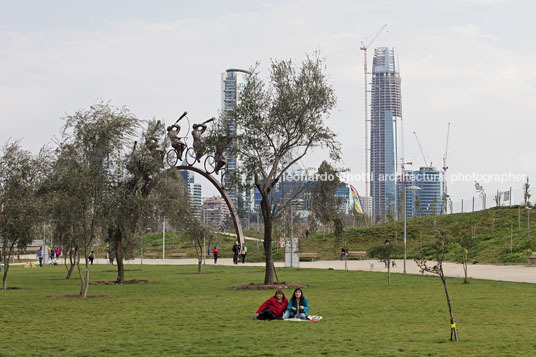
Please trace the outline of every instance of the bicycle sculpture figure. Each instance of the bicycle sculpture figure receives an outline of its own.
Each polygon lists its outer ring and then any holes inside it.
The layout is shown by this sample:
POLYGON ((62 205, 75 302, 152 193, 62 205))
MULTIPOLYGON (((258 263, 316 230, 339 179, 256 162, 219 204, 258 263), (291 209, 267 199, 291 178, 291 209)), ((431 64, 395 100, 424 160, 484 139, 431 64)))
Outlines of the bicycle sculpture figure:
MULTIPOLYGON (((178 136, 181 128, 178 123, 181 119, 186 118, 189 126, 189 121, 187 117, 187 112, 184 112, 175 123, 167 128, 168 136, 171 140, 172 149, 169 150, 166 155, 166 161, 170 168, 177 165, 178 161, 182 159, 182 154, 185 153, 185 160, 188 166, 192 166, 197 163, 201 163, 201 159, 206 153, 205 147, 203 143, 202 136, 207 128, 207 124, 216 120, 214 117, 200 124, 193 124, 191 133, 193 140, 193 145, 189 147, 186 142, 187 138, 187 134, 183 137, 178 136)), ((225 148, 218 146, 214 155, 207 154, 203 162, 203 166, 206 173, 210 175, 215 172, 217 176, 221 171, 221 177, 220 182, 222 187, 227 190, 232 188, 234 181, 231 173, 227 171, 226 166, 227 161, 224 154, 225 148)))

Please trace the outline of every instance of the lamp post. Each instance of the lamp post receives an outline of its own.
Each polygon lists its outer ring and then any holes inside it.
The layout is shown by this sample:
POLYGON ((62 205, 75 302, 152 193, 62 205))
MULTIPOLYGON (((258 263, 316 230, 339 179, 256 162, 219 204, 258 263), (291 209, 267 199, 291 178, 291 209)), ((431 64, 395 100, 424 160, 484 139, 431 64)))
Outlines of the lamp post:
POLYGON ((407 211, 405 205, 406 207, 406 193, 405 191, 409 190, 414 191, 421 190, 421 188, 417 186, 413 185, 412 186, 406 187, 404 193, 404 200, 403 204, 404 214, 404 235, 403 239, 404 247, 404 256, 403 273, 406 274, 406 261, 407 249, 406 245, 407 233, 407 211))

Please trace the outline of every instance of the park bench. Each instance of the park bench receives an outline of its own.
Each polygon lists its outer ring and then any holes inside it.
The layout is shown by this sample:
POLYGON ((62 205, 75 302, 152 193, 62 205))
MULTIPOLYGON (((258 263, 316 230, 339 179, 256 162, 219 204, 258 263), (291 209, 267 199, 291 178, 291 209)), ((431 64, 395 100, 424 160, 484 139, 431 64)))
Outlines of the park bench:
POLYGON ((533 262, 535 259, 536 261, 536 252, 532 252, 531 256, 528 258, 528 262, 531 266, 533 262))
POLYGON ((169 257, 170 256, 172 258, 186 258, 187 254, 185 253, 170 253, 169 257))
POLYGON ((348 258, 355 257, 357 257, 362 260, 366 255, 366 251, 349 251, 347 255, 348 258))
POLYGON ((151 257, 155 259, 158 258, 158 253, 144 253, 144 257, 151 257))
POLYGON ((300 260, 302 258, 310 258, 312 262, 313 261, 317 258, 317 253, 300 253, 299 256, 300 260))

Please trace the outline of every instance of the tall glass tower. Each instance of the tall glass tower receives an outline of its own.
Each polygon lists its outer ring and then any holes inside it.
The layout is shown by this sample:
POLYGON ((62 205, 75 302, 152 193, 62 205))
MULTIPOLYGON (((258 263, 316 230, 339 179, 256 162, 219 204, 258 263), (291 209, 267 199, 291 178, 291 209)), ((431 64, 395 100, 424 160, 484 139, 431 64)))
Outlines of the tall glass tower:
MULTIPOLYGON (((421 190, 406 190, 406 213, 408 218, 419 217, 425 215, 437 215, 441 214, 441 208, 443 193, 443 186, 441 172, 433 167, 422 167, 417 171, 406 171, 405 180, 405 187, 412 186, 417 186, 421 190)), ((399 195, 398 200, 400 206, 401 204, 401 183, 399 178, 397 185, 397 191, 399 195)))
POLYGON ((371 194, 373 202, 373 216, 374 222, 385 222, 389 216, 396 217, 397 213, 396 171, 397 161, 397 120, 402 119, 401 102, 401 81, 397 56, 393 48, 375 48, 372 71, 371 102, 371 136, 370 159, 371 181, 371 194))
MULTIPOLYGON (((247 77, 252 73, 241 69, 227 69, 222 75, 222 111, 226 118, 231 118, 234 109, 237 103, 241 87, 247 77)), ((234 206, 238 211, 240 216, 243 216, 245 212, 251 213, 254 200, 254 196, 252 192, 245 192, 239 189, 238 185, 228 190, 228 192, 234 206)), ((229 153, 225 153, 227 160, 227 170, 233 174, 240 168, 240 163, 235 155, 229 153)), ((232 137, 241 131, 237 126, 235 121, 229 119, 229 132, 232 137)), ((237 145, 241 144, 235 140, 232 145, 237 145)))

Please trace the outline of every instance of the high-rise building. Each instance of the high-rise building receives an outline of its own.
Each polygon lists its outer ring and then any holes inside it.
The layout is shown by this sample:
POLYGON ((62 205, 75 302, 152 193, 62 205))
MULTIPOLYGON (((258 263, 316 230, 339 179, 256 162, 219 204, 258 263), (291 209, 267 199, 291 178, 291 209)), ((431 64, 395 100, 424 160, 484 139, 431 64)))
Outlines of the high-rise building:
MULTIPOLYGON (((194 215, 196 218, 201 219, 201 205, 202 187, 199 183, 195 183, 194 173, 189 171, 179 171, 182 177, 186 186, 189 197, 194 215)), ((188 165, 185 162, 184 165, 188 165)))
POLYGON ((201 219, 202 189, 201 184, 197 183, 189 183, 187 185, 188 187, 188 191, 194 216, 199 219, 201 219))
POLYGON ((203 200, 202 208, 203 222, 208 225, 216 229, 220 228, 221 224, 225 222, 229 214, 229 210, 226 204, 224 199, 220 197, 211 197, 203 200))
POLYGON ((375 49, 373 61, 371 95, 371 137, 370 156, 371 194, 373 201, 373 222, 383 222, 387 221, 388 212, 391 211, 393 217, 396 217, 396 204, 397 200, 396 183, 397 151, 397 120, 401 120, 402 115, 401 104, 401 80, 399 70, 398 59, 393 48, 380 47, 375 49))
MULTIPOLYGON (((252 73, 248 71, 240 69, 227 69, 222 75, 222 112, 229 124, 229 135, 234 136, 240 133, 240 129, 232 118, 232 113, 238 101, 240 90, 246 79, 252 73)), ((253 190, 246 190, 240 189, 237 183, 235 186, 227 190, 233 204, 241 216, 251 213, 254 207, 254 195, 253 190)), ((237 157, 229 153, 226 153, 227 163, 227 170, 231 173, 235 173, 240 167, 240 163, 237 157)), ((241 145, 235 140, 232 145, 241 145)), ((237 176, 237 180, 244 179, 237 176)))
POLYGON ((338 212, 348 215, 352 213, 353 208, 354 210, 353 199, 350 189, 350 185, 344 183, 340 183, 336 190, 336 197, 340 200, 340 204, 338 208, 338 212))
MULTIPOLYGON (((406 190, 406 213, 408 218, 417 217, 425 215, 439 215, 441 212, 442 196, 442 188, 443 188, 441 172, 433 167, 422 167, 417 171, 405 171, 405 187, 416 186, 421 190, 406 190)), ((399 205, 401 205, 401 183, 399 178, 397 185, 398 197, 399 205)))

